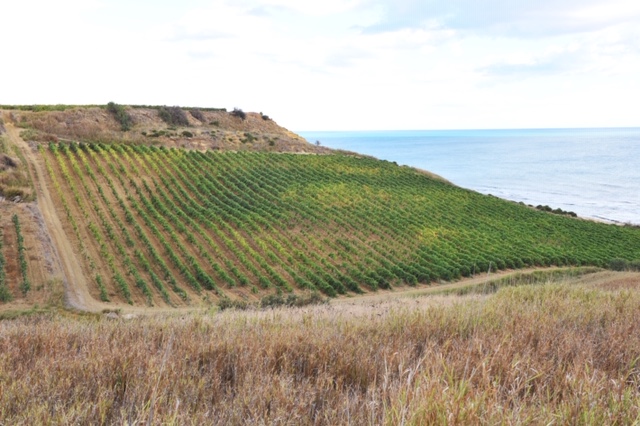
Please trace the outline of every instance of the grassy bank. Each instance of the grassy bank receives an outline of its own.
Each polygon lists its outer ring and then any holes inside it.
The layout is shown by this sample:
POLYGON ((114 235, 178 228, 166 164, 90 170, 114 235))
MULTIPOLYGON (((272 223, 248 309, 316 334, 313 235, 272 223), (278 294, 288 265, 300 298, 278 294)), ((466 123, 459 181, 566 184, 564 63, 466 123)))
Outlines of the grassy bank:
POLYGON ((502 288, 490 296, 458 297, 452 296, 382 304, 358 311, 343 304, 291 310, 207 313, 115 320, 93 317, 35 316, 0 322, 0 422, 14 424, 71 423, 116 424, 149 422, 153 424, 403 424, 545 423, 632 424, 640 415, 640 374, 636 364, 640 351, 640 295, 628 288, 613 291, 566 283, 502 288))

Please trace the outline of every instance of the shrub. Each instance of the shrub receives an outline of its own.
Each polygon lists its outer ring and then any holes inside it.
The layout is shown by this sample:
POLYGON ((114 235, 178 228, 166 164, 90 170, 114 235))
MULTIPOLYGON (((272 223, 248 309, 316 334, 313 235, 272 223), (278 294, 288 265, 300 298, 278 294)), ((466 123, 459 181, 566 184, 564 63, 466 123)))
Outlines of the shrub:
POLYGON ((290 294, 285 297, 281 294, 274 294, 268 295, 261 299, 261 303, 260 304, 262 308, 272 308, 285 306, 290 307, 300 307, 310 305, 324 304, 328 303, 328 299, 323 298, 318 292, 312 292, 306 295, 300 295, 290 294))
POLYGON ((243 120, 247 119, 246 118, 246 114, 243 110, 238 108, 234 108, 232 112, 230 114, 235 117, 241 118, 243 120))
POLYGON ((131 117, 126 110, 124 106, 116 104, 113 102, 109 102, 107 105, 107 111, 111 113, 118 122, 120 123, 122 131, 126 131, 130 130, 133 123, 133 121, 131 117))
POLYGON ((186 130, 182 132, 182 136, 189 138, 191 138, 195 135, 191 132, 186 130))
POLYGON ((269 116, 264 114, 261 112, 260 114, 262 119, 266 121, 269 121, 270 119, 270 117, 269 116))
POLYGON ((628 262, 624 259, 619 258, 615 258, 610 260, 608 265, 609 269, 616 271, 622 271, 626 270, 628 266, 628 262))
POLYGON ((251 143, 258 139, 252 134, 248 132, 245 132, 244 134, 245 138, 243 138, 242 137, 241 142, 246 143, 248 142, 251 143))
POLYGON ((208 124, 218 127, 220 126, 220 122, 217 120, 213 121, 212 121, 208 124))
POLYGON ((570 211, 566 211, 559 208, 553 209, 547 205, 537 205, 536 209, 547 212, 555 214, 568 216, 573 217, 577 217, 577 213, 570 211))
POLYGON ((189 126, 189 122, 187 117, 184 111, 178 106, 170 107, 163 106, 158 109, 158 113, 159 117, 169 125, 182 126, 189 126))
POLYGON ((239 300, 231 300, 228 296, 220 299, 218 306, 219 310, 222 311, 228 309, 232 309, 245 310, 249 308, 249 304, 245 301, 239 300))
POLYGON ((616 271, 633 271, 640 272, 640 260, 628 261, 624 259, 619 258, 615 258, 610 260, 608 265, 608 269, 616 271))
POLYGON ((192 116, 201 122, 203 122, 203 124, 206 120, 203 113, 198 109, 193 109, 189 111, 192 116))

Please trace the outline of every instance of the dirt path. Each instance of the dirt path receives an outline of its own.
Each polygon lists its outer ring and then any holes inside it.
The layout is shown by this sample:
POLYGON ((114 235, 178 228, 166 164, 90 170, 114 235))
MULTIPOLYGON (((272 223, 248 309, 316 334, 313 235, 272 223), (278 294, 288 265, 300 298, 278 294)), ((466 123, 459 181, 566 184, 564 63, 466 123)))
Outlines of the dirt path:
POLYGON ((547 271, 564 268, 551 267, 549 268, 534 268, 515 270, 509 270, 486 274, 480 274, 454 282, 440 285, 436 284, 429 286, 425 286, 413 288, 404 288, 394 291, 389 291, 374 293, 358 296, 340 298, 331 301, 332 304, 339 304, 343 303, 352 304, 374 304, 402 298, 413 298, 421 296, 425 296, 447 290, 476 285, 481 285, 494 280, 517 274, 525 274, 537 271, 547 271))
POLYGON ((53 242, 52 262, 56 262, 62 267, 58 269, 64 272, 62 278, 65 292, 65 302, 67 306, 74 309, 94 311, 100 310, 102 306, 90 296, 88 289, 88 283, 81 266, 73 251, 73 247, 65 232, 59 219, 45 179, 45 171, 39 157, 34 151, 19 135, 19 130, 11 123, 6 123, 6 133, 11 143, 19 147, 27 161, 37 196, 37 205, 44 220, 46 228, 53 242))

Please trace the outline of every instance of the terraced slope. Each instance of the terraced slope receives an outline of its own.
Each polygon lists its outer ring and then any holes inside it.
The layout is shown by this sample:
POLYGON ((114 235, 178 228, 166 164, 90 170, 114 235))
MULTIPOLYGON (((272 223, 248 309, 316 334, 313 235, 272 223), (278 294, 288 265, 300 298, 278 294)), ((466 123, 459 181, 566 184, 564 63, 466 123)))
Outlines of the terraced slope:
POLYGON ((161 306, 194 305, 223 297, 252 299, 269 293, 318 290, 330 296, 408 285, 425 284, 498 269, 571 264, 606 265, 611 258, 640 259, 640 229, 608 225, 549 214, 447 184, 412 169, 379 160, 341 155, 304 155, 246 152, 206 152, 138 146, 93 144, 52 144, 40 147, 51 188, 67 235, 73 240, 94 297, 105 302, 161 306))

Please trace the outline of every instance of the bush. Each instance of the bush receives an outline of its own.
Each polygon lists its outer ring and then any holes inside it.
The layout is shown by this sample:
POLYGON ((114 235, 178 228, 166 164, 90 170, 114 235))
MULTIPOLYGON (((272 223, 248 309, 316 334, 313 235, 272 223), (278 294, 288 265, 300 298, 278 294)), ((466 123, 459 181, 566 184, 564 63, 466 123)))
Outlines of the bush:
POLYGON ((245 137, 241 139, 242 144, 243 143, 247 143, 247 142, 251 143, 258 139, 252 134, 248 132, 245 132, 244 135, 245 137))
POLYGON ((555 214, 568 216, 573 217, 577 217, 577 213, 570 211, 566 211, 559 208, 553 209, 550 206, 546 205, 537 205, 536 209, 547 212, 555 214))
POLYGON ((228 309, 232 309, 245 310, 249 308, 249 304, 245 301, 237 300, 232 300, 227 297, 223 297, 218 304, 219 311, 222 311, 228 309))
POLYGON ((270 117, 269 116, 264 114, 261 112, 260 114, 262 119, 266 121, 269 121, 270 119, 270 117))
POLYGON ((133 123, 133 121, 131 117, 126 110, 124 106, 116 104, 113 102, 109 102, 107 105, 107 111, 111 113, 118 122, 120 123, 122 131, 126 131, 130 130, 133 123))
POLYGON ((627 268, 628 264, 627 260, 619 258, 614 258, 616 259, 611 259, 609 263, 608 268, 615 271, 625 271, 627 268))
POLYGON ((187 117, 184 111, 178 106, 170 107, 163 106, 158 109, 158 113, 159 117, 169 125, 180 126, 189 126, 189 122, 187 117))
POLYGON ((246 118, 246 114, 243 110, 238 108, 234 108, 232 112, 230 114, 235 117, 241 118, 243 120, 247 119, 246 118))
POLYGON ((191 132, 186 130, 182 132, 182 136, 189 138, 191 138, 195 135, 191 132))
POLYGON ((189 111, 192 116, 201 122, 204 123, 206 120, 203 113, 198 109, 193 109, 189 111))
POLYGON ((616 271, 633 271, 640 272, 640 260, 630 261, 624 259, 618 258, 610 260, 608 265, 608 269, 616 271))
POLYGON ((262 308, 272 308, 284 306, 291 307, 300 307, 308 305, 323 304, 328 303, 328 299, 323 298, 318 292, 313 292, 306 295, 300 295, 290 294, 285 297, 281 294, 274 294, 268 295, 261 299, 261 303, 260 304, 262 308))

